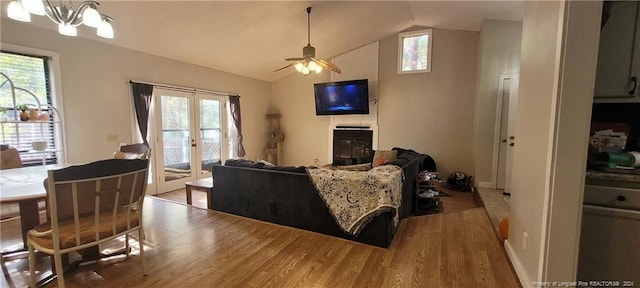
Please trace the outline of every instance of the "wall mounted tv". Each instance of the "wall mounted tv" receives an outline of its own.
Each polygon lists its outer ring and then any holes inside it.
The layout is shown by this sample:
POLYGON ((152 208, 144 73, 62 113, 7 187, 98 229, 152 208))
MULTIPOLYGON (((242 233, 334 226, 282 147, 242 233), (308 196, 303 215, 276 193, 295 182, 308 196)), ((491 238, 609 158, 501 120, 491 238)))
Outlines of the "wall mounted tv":
POLYGON ((369 114, 368 79, 361 79, 359 80, 354 80, 337 82, 319 83, 314 84, 316 115, 334 115, 357 114, 369 114))

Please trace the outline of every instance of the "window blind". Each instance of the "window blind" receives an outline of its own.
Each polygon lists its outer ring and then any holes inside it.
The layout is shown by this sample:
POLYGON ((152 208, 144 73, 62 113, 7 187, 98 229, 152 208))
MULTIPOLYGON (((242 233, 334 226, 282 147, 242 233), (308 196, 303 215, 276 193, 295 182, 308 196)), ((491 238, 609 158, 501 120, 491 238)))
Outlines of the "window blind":
POLYGON ((49 113, 46 105, 52 105, 48 63, 48 58, 44 56, 31 55, 5 51, 0 51, 0 71, 8 76, 13 82, 14 87, 19 87, 30 91, 37 97, 37 101, 32 95, 19 89, 15 90, 15 100, 13 99, 11 86, 6 79, 2 79, 3 83, 0 87, 0 106, 6 115, 0 115, 1 135, 1 144, 7 144, 19 150, 23 164, 57 163, 58 152, 54 123, 42 122, 20 122, 18 116, 20 112, 15 106, 26 103, 30 108, 37 108, 40 101, 40 113, 49 113), (35 151, 31 144, 36 141, 43 141, 47 143, 47 152, 35 151))

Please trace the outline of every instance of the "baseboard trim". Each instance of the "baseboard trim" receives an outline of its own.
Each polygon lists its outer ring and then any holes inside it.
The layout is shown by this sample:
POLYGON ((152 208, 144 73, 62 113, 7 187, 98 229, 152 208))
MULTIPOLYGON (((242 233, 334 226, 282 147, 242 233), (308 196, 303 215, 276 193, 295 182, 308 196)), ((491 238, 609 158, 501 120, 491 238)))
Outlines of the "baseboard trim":
POLYGON ((478 182, 477 185, 479 188, 486 188, 495 189, 495 184, 494 186, 492 182, 478 182))
POLYGON ((508 239, 504 241, 504 247, 515 271, 523 288, 534 288, 533 283, 526 272, 520 260, 516 255, 508 239))

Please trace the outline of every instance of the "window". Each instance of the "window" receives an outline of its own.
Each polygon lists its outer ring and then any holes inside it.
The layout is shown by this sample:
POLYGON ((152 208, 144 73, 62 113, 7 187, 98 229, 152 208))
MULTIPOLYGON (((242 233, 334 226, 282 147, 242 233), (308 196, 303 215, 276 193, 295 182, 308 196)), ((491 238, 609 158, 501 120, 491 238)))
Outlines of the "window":
POLYGON ((20 112, 15 106, 25 104, 32 108, 40 108, 40 114, 53 114, 48 105, 52 105, 49 68, 49 57, 1 51, 0 56, 0 71, 13 81, 15 100, 12 96, 11 85, 5 76, 0 75, 0 143, 10 145, 20 151, 21 159, 24 165, 47 163, 57 163, 58 153, 56 141, 56 131, 51 116, 39 122, 20 122, 19 117, 20 112), (34 151, 32 146, 35 141, 47 141, 47 152, 34 151))
POLYGON ((398 74, 412 73, 429 72, 431 71, 431 58, 432 36, 433 29, 422 30, 400 33, 398 38, 399 42, 398 52, 399 50, 398 61, 398 74))

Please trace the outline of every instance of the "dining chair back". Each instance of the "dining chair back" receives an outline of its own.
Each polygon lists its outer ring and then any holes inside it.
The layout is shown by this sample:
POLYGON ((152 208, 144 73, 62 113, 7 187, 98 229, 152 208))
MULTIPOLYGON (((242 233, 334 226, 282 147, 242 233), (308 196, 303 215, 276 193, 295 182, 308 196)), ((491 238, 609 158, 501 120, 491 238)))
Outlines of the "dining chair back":
MULTIPOLYGON (((147 159, 150 157, 151 149, 146 144, 140 143, 135 143, 137 144, 132 144, 120 146, 120 152, 129 153, 141 154, 141 159, 147 159)), ((115 159, 115 154, 114 157, 115 159)))
POLYGON ((17 149, 13 148, 8 148, 4 150, 0 150, 0 170, 4 169, 19 168, 23 166, 22 163, 21 158, 17 149))
POLYGON ((109 159, 61 169, 48 171, 48 177, 45 181, 47 193, 49 221, 39 225, 28 232, 27 242, 29 251, 29 259, 31 286, 35 288, 35 249, 41 252, 53 255, 58 282, 58 287, 64 287, 64 279, 61 255, 74 251, 97 245, 124 235, 125 249, 127 257, 129 256, 129 233, 138 231, 138 243, 143 275, 145 275, 143 242, 142 213, 144 196, 147 185, 148 159, 125 160, 121 159, 109 159))

